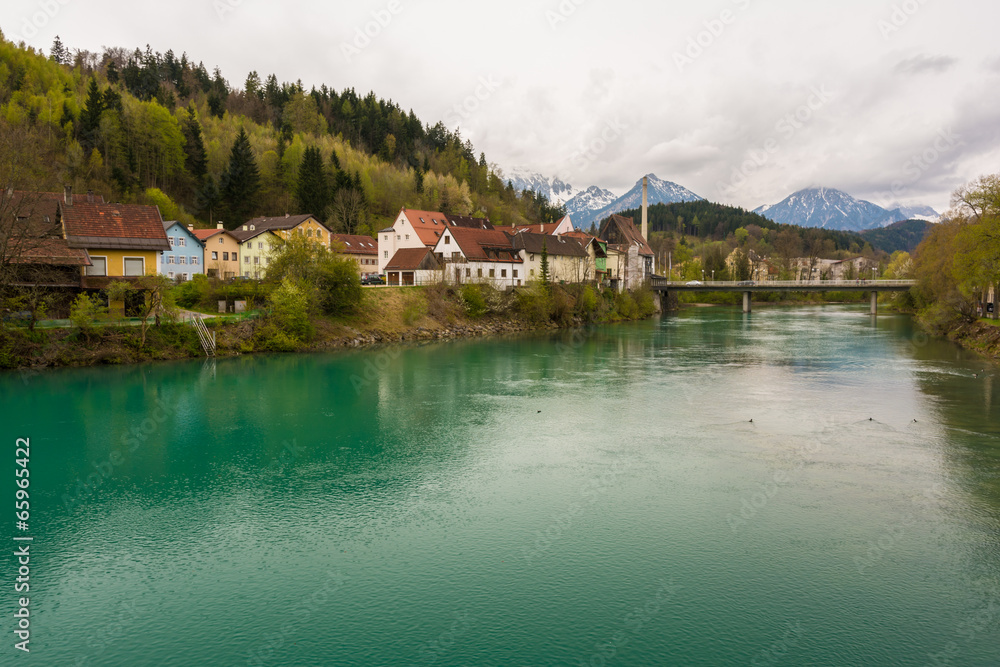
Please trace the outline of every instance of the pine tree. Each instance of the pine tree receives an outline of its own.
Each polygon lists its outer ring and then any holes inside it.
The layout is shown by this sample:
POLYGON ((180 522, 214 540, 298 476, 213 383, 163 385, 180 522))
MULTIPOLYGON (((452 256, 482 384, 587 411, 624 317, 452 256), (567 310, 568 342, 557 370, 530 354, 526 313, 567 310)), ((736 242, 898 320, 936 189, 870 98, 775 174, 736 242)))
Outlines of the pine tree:
POLYGON ((415 169, 415 188, 417 193, 423 193, 424 189, 424 175, 421 169, 415 169))
POLYGON ((69 62, 70 52, 62 43, 59 35, 56 35, 52 47, 51 46, 50 60, 59 64, 68 64, 69 62))
POLYGON ((187 110, 188 116, 182 124, 182 130, 185 140, 185 168, 200 181, 207 172, 207 153, 203 141, 201 126, 197 118, 193 101, 187 110))
POLYGON ((309 213, 323 220, 330 201, 330 193, 321 153, 319 147, 308 147, 305 151, 299 168, 296 195, 299 207, 299 213, 309 213))
POLYGON ((92 77, 89 84, 87 100, 80 117, 80 140, 83 147, 89 150, 95 147, 97 140, 97 134, 100 127, 101 116, 105 109, 105 100, 95 78, 92 77))
POLYGON ((544 290, 547 292, 551 289, 547 244, 545 239, 543 238, 541 255, 540 278, 541 284, 544 290))
POLYGON ((333 168, 336 172, 341 170, 341 164, 338 157, 336 150, 332 150, 331 153, 331 164, 333 168))
POLYGON ((234 228, 251 218, 256 209, 257 200, 260 190, 260 175, 249 140, 244 128, 241 127, 240 132, 232 148, 228 167, 224 174, 221 192, 222 200, 227 210, 226 221, 229 229, 234 228))
POLYGON ((106 69, 106 76, 108 81, 111 85, 115 85, 119 82, 120 76, 119 72, 115 63, 113 60, 109 60, 106 69))

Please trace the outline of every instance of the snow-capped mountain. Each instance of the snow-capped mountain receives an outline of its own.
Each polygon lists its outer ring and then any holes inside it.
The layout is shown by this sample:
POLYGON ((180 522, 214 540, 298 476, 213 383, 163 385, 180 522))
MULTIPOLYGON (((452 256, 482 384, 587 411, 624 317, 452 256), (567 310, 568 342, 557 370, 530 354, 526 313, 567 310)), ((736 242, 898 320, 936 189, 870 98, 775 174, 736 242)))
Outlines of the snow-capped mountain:
POLYGON ((593 186, 580 192, 566 202, 566 210, 577 228, 587 228, 590 224, 591 214, 612 204, 618 197, 612 191, 593 186), (586 218, 586 224, 583 223, 586 218))
POLYGON ((940 222, 941 216, 936 210, 928 206, 902 206, 895 204, 887 208, 896 216, 896 221, 907 220, 922 220, 935 223, 940 222))
POLYGON ((794 193, 778 204, 760 207, 754 211, 775 222, 806 227, 859 231, 883 227, 919 215, 937 218, 937 213, 928 207, 902 207, 888 210, 865 200, 859 200, 842 191, 826 188, 810 188, 794 193))
MULTIPOLYGON (((578 213, 573 213, 572 218, 575 225, 579 228, 586 229, 593 222, 599 223, 611 215, 625 210, 641 208, 642 202, 642 177, 636 183, 634 187, 623 195, 600 207, 589 207, 585 209, 571 200, 575 207, 581 209, 578 213)), ((702 200, 703 198, 684 187, 672 182, 663 180, 652 174, 648 174, 648 202, 650 206, 661 203, 667 204, 702 200)))
POLYGON ((568 202, 574 195, 576 191, 572 186, 555 177, 551 178, 523 167, 514 167, 510 169, 503 170, 503 182, 511 181, 516 191, 530 190, 545 195, 552 204, 559 205, 568 202))

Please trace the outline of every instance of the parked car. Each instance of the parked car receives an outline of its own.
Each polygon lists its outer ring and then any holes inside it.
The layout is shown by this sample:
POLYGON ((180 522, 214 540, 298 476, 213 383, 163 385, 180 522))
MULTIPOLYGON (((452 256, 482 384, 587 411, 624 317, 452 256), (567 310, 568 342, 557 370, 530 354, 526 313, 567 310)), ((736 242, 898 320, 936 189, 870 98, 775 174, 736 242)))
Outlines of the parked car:
POLYGON ((704 284, 700 281, 694 280, 686 283, 687 286, 700 286, 704 284))
POLYGON ((749 280, 745 280, 747 281, 742 281, 738 282, 738 286, 753 286, 755 285, 755 281, 749 280))
POLYGON ((371 274, 363 277, 361 280, 361 285, 385 285, 385 280, 382 276, 375 274, 371 274))

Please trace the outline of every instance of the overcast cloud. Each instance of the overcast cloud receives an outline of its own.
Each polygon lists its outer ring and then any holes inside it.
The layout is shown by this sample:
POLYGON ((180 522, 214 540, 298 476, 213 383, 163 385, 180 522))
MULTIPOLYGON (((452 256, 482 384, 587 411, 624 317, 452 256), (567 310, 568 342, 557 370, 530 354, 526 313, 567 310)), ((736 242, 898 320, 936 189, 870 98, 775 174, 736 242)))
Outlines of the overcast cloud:
POLYGON ((249 70, 310 84, 372 91, 415 111, 425 122, 447 121, 501 166, 522 165, 582 187, 600 185, 621 193, 647 172, 679 183, 709 199, 750 208, 779 201, 798 188, 816 185, 839 188, 882 205, 923 203, 946 210, 951 190, 980 174, 1000 172, 1000 47, 995 37, 1000 8, 996 3, 940 0, 804 2, 800 0, 719 0, 701 3, 582 0, 509 0, 490 4, 453 0, 375 0, 326 2, 243 0, 185 0, 123 3, 104 0, 7 0, 0 12, 0 26, 8 38, 27 37, 30 45, 48 50, 56 33, 68 47, 99 51, 102 46, 152 46, 220 66, 231 84, 240 88, 249 70))

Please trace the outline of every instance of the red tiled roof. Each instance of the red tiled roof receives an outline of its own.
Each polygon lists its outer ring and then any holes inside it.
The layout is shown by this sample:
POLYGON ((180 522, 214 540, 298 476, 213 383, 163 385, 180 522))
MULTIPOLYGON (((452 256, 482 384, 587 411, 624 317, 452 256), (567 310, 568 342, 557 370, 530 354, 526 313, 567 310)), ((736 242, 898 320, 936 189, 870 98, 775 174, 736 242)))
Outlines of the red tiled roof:
POLYGON ((336 253, 343 254, 366 255, 378 255, 378 242, 370 236, 359 235, 333 234, 331 237, 331 245, 336 253))
POLYGON ((88 248, 159 250, 169 250, 170 246, 163 226, 163 220, 157 207, 132 204, 121 204, 75 203, 71 205, 61 204, 62 219, 66 237, 71 247, 88 248))
POLYGON ((432 247, 436 245, 442 231, 449 228, 447 217, 444 213, 409 209, 404 209, 402 212, 416 232, 422 243, 426 246, 432 247))
POLYGON ((383 270, 388 271, 390 270, 397 271, 431 270, 438 265, 431 248, 425 247, 419 248, 408 248, 398 250, 383 270))
POLYGON ((459 227, 452 227, 448 230, 467 259, 474 261, 484 261, 524 263, 512 245, 511 237, 502 231, 496 229, 488 230, 459 227))
POLYGON ((40 264, 56 266, 91 266, 92 263, 86 249, 70 248, 68 242, 61 238, 46 238, 33 240, 25 244, 17 256, 11 259, 12 264, 40 264))
POLYGON ((600 235, 602 239, 610 242, 609 236, 613 226, 619 230, 618 236, 628 245, 634 244, 639 246, 639 254, 649 256, 655 255, 646 241, 642 236, 641 232, 635 227, 633 219, 616 214, 611 216, 602 228, 600 235))

